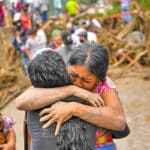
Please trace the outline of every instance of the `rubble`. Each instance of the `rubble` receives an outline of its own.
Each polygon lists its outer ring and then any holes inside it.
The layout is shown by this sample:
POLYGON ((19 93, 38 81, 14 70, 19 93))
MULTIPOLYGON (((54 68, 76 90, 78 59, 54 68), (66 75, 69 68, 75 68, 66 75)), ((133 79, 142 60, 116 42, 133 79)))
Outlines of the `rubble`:
MULTIPOLYGON (((150 62, 150 24, 149 26, 150 18, 150 11, 148 10, 140 14, 134 14, 132 21, 128 24, 123 24, 120 19, 115 18, 110 16, 100 16, 97 14, 87 14, 85 11, 73 19, 80 22, 80 20, 85 19, 94 18, 98 20, 101 26, 97 31, 98 38, 98 42, 104 45, 108 49, 110 58, 110 70, 116 68, 120 66, 124 66, 128 68, 132 66, 136 67, 137 69, 143 67, 143 65, 149 66, 150 62), (143 42, 138 42, 137 46, 134 42, 134 47, 129 41, 131 40, 125 40, 127 35, 135 31, 137 31, 143 34, 144 38, 143 42)), ((0 60, 0 109, 7 103, 29 86, 30 84, 28 80, 24 75, 21 63, 19 54, 14 50, 11 44, 12 36, 14 35, 14 31, 13 27, 7 27, 0 30, 0 39, 1 44, 0 51, 1 55, 0 60)), ((61 18, 51 18, 43 27, 46 32, 49 42, 50 40, 51 31, 55 28, 60 29, 66 28, 67 19, 59 17, 61 18)), ((121 68, 124 69, 124 67, 121 68)))

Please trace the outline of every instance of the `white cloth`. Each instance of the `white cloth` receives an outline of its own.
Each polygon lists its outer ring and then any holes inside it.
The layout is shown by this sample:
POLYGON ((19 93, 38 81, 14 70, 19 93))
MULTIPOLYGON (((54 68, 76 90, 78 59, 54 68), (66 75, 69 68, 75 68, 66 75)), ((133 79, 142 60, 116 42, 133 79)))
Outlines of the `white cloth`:
POLYGON ((61 0, 54 0, 54 7, 57 8, 61 9, 62 8, 62 4, 61 0))
POLYGON ((49 0, 40 0, 41 10, 42 11, 48 11, 49 7, 49 0))
POLYGON ((39 50, 43 48, 40 44, 39 38, 37 37, 33 38, 28 38, 26 42, 26 48, 28 48, 30 52, 31 58, 33 58, 34 54, 39 51, 39 50))
POLYGON ((88 32, 87 37, 89 42, 95 42, 96 44, 97 40, 97 37, 95 33, 93 32, 88 32))
POLYGON ((101 24, 99 23, 97 19, 93 18, 95 19, 92 19, 92 23, 98 28, 102 28, 101 24))
POLYGON ((72 34, 73 45, 76 46, 78 46, 80 43, 79 35, 78 37, 76 34, 72 34))
POLYGON ((40 6, 40 0, 34 0, 33 7, 34 8, 39 8, 40 6))
POLYGON ((21 13, 18 12, 14 14, 13 22, 14 21, 16 21, 20 20, 21 16, 21 13))
POLYGON ((34 0, 26 0, 26 3, 30 4, 34 4, 33 3, 34 0))
POLYGON ((46 35, 43 29, 39 29, 37 32, 37 36, 39 39, 40 47, 45 48, 46 46, 47 40, 46 35))

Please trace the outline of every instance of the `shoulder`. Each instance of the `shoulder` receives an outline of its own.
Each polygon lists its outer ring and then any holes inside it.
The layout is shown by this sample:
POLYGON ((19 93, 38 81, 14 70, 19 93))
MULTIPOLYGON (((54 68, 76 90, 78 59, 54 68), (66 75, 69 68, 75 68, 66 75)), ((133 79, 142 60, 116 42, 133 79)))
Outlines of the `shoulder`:
POLYGON ((106 81, 105 81, 109 88, 116 88, 116 87, 113 81, 108 77, 106 77, 106 81))
POLYGON ((116 87, 112 80, 108 77, 106 77, 106 80, 102 82, 98 82, 94 89, 94 92, 101 94, 106 91, 110 89, 116 89, 116 87))

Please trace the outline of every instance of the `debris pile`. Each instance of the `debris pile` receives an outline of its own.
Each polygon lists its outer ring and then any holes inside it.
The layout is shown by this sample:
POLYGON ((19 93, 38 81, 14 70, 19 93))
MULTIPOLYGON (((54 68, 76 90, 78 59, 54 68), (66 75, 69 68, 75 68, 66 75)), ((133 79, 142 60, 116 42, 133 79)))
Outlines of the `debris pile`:
MULTIPOLYGON (((127 24, 123 24, 120 18, 109 16, 100 16, 96 14, 88 14, 84 12, 80 14, 71 21, 77 20, 80 24, 84 18, 84 20, 94 18, 100 22, 101 26, 96 32, 98 37, 98 42, 103 44, 109 50, 110 62, 110 68, 116 68, 119 66, 125 66, 128 68, 132 66, 136 68, 140 68, 145 65, 149 66, 150 62, 150 9, 140 14, 134 14, 132 20, 127 24)), ((1 44, 0 51, 1 56, 0 59, 0 109, 7 103, 19 94, 30 85, 29 80, 24 76, 23 69, 20 58, 19 53, 16 52, 12 46, 10 41, 11 41, 14 34, 14 30, 13 27, 7 27, 0 30, 0 46, 1 44)), ((65 18, 51 18, 43 27, 46 32, 49 42, 51 37, 50 37, 52 29, 61 29, 61 30, 65 29, 68 22, 65 18)))
POLYGON ((19 54, 15 50, 12 46, 11 43, 12 38, 14 34, 14 30, 13 27, 8 27, 10 28, 5 27, 7 28, 1 28, 0 31, 0 53, 1 54, 0 59, 0 110, 6 104, 13 99, 19 94, 27 87, 29 86, 29 82, 27 78, 24 75, 23 71, 19 54))

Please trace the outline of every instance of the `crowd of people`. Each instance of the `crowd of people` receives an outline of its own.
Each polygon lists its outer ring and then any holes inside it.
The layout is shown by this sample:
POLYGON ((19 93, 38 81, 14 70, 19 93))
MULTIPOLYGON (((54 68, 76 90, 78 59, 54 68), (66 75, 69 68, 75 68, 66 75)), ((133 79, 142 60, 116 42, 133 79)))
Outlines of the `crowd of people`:
MULTIPOLYGON (((51 149, 68 150, 117 150, 113 138, 121 138, 127 136, 129 133, 129 129, 126 123, 124 111, 115 86, 112 80, 107 76, 107 72, 109 64, 108 50, 102 45, 98 43, 96 32, 101 26, 99 22, 95 19, 84 20, 80 25, 76 20, 67 22, 65 30, 61 30, 57 28, 52 31, 49 40, 42 26, 44 23, 48 21, 48 15, 49 1, 45 0, 40 1, 36 0, 37 2, 32 4, 19 0, 18 2, 12 5, 11 13, 13 17, 13 23, 16 32, 12 40, 12 43, 15 49, 20 52, 21 58, 24 68, 26 76, 30 79, 32 86, 19 96, 16 99, 16 105, 17 109, 26 111, 26 115, 25 119, 27 123, 28 150, 47 150, 51 149)), ((2 144, 0 139, 0 149, 2 146, 2 150, 15 150, 15 133, 11 125, 5 134, 4 127, 2 123, 5 119, 1 119, 0 124, 0 129, 7 138, 2 144)), ((74 17, 79 12, 79 4, 74 0, 68 0, 66 6, 69 16, 74 17)), ((56 15, 59 15, 62 6, 60 2, 56 1, 55 5, 56 11, 56 15)))

